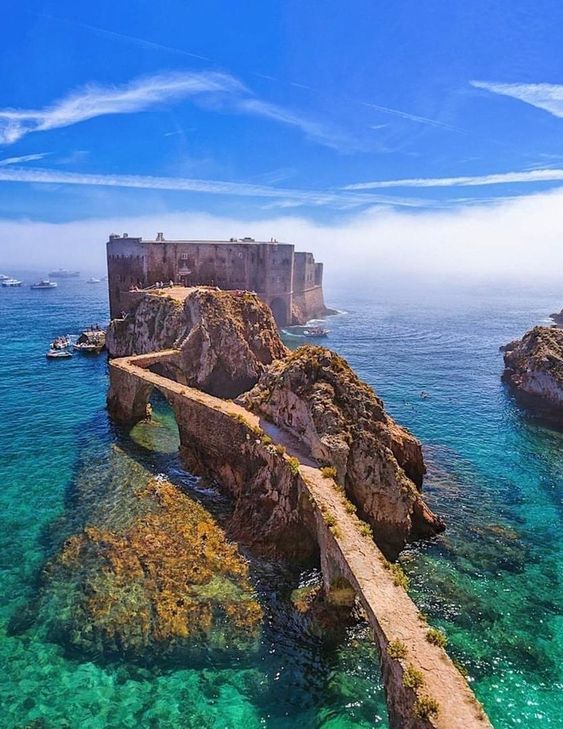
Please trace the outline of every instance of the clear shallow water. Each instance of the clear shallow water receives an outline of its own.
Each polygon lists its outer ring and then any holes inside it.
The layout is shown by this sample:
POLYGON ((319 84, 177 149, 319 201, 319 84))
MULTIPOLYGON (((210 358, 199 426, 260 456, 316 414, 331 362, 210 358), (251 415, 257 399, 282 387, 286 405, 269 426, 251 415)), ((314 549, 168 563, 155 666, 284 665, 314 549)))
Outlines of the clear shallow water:
MULTIPOLYGON (((331 291, 328 300, 348 314, 330 318, 327 345, 339 351, 385 401, 390 413, 424 440, 429 471, 425 490, 434 508, 446 518, 449 529, 437 542, 411 547, 402 560, 411 577, 413 595, 432 621, 447 630, 451 653, 464 664, 496 727, 563 727, 562 676, 563 655, 561 498, 563 487, 563 436, 523 417, 500 385, 501 358, 497 348, 563 305, 561 292, 543 287, 524 289, 431 290, 388 286, 360 295, 353 289, 331 291)), ((70 279, 54 291, 0 290, 0 394, 3 416, 0 422, 0 595, 0 654, 5 678, 0 684, 1 726, 88 727, 328 727, 335 728, 387 726, 375 654, 363 628, 350 632, 341 647, 330 647, 308 633, 289 607, 288 594, 299 578, 270 564, 253 562, 252 572, 268 617, 260 650, 249 660, 216 665, 137 666, 123 662, 104 665, 66 654, 62 646, 48 642, 35 624, 14 636, 6 631, 14 614, 23 614, 50 546, 57 542, 59 518, 75 479, 87 469, 103 482, 104 453, 125 437, 110 427, 104 409, 106 366, 104 358, 49 362, 43 356, 51 337, 107 317, 104 285, 92 286, 70 279)), ((175 456, 176 431, 170 414, 159 408, 158 427, 133 434, 145 453, 144 466, 151 472, 166 472, 220 516, 227 504, 213 491, 203 491, 197 481, 182 472, 175 456)))

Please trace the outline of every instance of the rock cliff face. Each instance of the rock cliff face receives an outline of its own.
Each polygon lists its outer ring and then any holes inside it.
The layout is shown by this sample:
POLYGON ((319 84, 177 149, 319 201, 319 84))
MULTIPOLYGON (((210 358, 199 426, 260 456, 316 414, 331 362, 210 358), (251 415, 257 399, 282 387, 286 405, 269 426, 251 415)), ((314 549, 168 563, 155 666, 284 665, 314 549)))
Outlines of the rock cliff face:
POLYGON ((241 404, 290 432, 302 442, 317 461, 335 467, 337 481, 343 485, 349 498, 358 508, 359 515, 373 526, 375 540, 388 556, 395 556, 408 539, 434 535, 445 526, 427 507, 419 492, 425 470, 420 444, 410 433, 396 424, 385 412, 382 402, 366 384, 360 381, 345 361, 337 355, 322 347, 306 346, 269 366, 253 389, 238 399, 241 404))
POLYGON ((234 397, 253 386, 267 366, 275 359, 286 355, 287 351, 280 339, 275 322, 268 307, 253 294, 221 291, 211 288, 200 287, 192 289, 175 289, 159 294, 148 294, 141 299, 134 313, 125 319, 112 321, 108 331, 107 346, 111 356, 117 357, 148 353, 173 348, 179 350, 179 354, 168 362, 163 373, 178 381, 220 397, 234 397))
POLYGON ((504 369, 503 380, 509 384, 517 394, 525 397, 532 406, 546 407, 563 421, 563 328, 538 326, 526 333, 522 339, 512 342, 504 347, 504 369))

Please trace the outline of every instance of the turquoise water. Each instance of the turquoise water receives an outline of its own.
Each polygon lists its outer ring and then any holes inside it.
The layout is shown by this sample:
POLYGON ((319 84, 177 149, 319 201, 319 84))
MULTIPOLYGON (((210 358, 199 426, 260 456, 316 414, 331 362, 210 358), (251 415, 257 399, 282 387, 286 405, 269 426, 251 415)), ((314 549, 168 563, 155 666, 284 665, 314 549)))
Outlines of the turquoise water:
MULTIPOLYGON (((401 558, 411 578, 411 592, 431 621, 448 632, 450 652, 466 669, 496 728, 563 726, 563 638, 561 569, 562 541, 563 436, 523 416, 498 380, 502 362, 497 348, 563 305, 560 291, 538 288, 423 288, 409 283, 408 287, 377 286, 360 296, 353 288, 329 291, 329 302, 348 313, 329 319, 329 345, 338 350, 384 399, 390 412, 424 441, 429 469, 426 488, 431 505, 445 517, 449 529, 435 542, 410 547, 401 558)), ((386 727, 385 712, 375 655, 364 626, 352 627, 338 646, 319 639, 296 614, 288 600, 291 589, 310 578, 265 562, 252 561, 252 575, 267 617, 260 647, 254 654, 218 664, 211 655, 203 665, 114 662, 106 663, 70 653, 64 645, 51 642, 29 614, 43 563, 62 538, 60 516, 72 509, 72 485, 87 475, 94 489, 107 481, 107 455, 116 444, 132 453, 132 439, 109 425, 104 408, 106 369, 104 358, 75 357, 67 362, 48 362, 43 355, 51 337, 108 317, 104 288, 69 279, 53 291, 0 290, 0 396, 3 408, 0 423, 0 595, 0 653, 4 676, 0 683, 1 727, 269 727, 386 727)), ((229 508, 222 497, 182 471, 175 455, 177 436, 171 414, 157 403, 157 424, 134 436, 145 445, 143 467, 149 472, 164 472, 220 517, 229 508)))

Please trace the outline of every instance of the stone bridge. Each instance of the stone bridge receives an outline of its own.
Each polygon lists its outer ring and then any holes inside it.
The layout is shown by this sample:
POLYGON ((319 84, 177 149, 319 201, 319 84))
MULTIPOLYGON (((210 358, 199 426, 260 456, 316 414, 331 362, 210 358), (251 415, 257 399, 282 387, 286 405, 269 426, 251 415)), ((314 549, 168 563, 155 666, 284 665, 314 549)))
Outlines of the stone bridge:
POLYGON ((153 354, 117 359, 110 362, 110 385, 108 407, 113 417, 122 423, 132 423, 146 417, 152 389, 160 391, 174 410, 179 428, 181 453, 191 471, 214 475, 235 499, 235 514, 251 534, 264 528, 264 538, 306 547, 311 542, 319 552, 324 584, 329 599, 351 605, 356 597, 365 610, 378 648, 391 729, 484 729, 492 726, 465 680, 443 648, 427 640, 428 625, 359 519, 352 511, 337 484, 326 476, 290 436, 237 404, 219 399, 150 371, 176 355, 174 349, 153 354))

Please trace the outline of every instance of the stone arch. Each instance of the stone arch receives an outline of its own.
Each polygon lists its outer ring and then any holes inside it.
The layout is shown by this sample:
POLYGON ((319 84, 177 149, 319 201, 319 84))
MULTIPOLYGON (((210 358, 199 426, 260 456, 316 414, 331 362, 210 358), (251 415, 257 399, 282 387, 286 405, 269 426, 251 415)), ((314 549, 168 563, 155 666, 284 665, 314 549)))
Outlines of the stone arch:
POLYGON ((288 309, 287 302, 284 298, 280 297, 274 297, 270 302, 270 306, 275 320, 278 326, 284 326, 288 324, 288 309))

